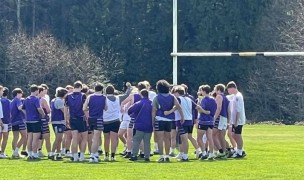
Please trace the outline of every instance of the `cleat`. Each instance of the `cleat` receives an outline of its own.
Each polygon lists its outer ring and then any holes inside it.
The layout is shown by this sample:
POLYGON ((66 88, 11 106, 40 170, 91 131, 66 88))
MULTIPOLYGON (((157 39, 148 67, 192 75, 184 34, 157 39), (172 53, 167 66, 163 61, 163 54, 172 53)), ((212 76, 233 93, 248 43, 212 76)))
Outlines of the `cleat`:
POLYGON ((33 157, 32 156, 28 156, 27 159, 28 160, 33 160, 33 157))
POLYGON ((207 160, 209 161, 211 161, 216 160, 212 157, 208 157, 207 160))
POLYGON ((203 155, 200 159, 200 160, 204 160, 208 159, 208 156, 206 154, 204 157, 203 155))
POLYGON ((21 151, 21 155, 22 155, 27 157, 28 155, 29 154, 25 151, 21 151))
POLYGON ((167 158, 165 158, 165 162, 170 162, 170 160, 167 156, 167 158))
POLYGON ((161 158, 157 161, 160 163, 165 162, 165 159, 163 158, 161 158))
POLYGON ((139 158, 143 158, 141 159, 145 158, 144 154, 140 153, 139 156, 139 158))
POLYGON ((131 158, 131 152, 129 152, 124 156, 122 157, 124 158, 131 158))
POLYGON ((111 157, 111 161, 116 161, 115 157, 111 157))
POLYGON ((95 158, 95 157, 91 157, 89 160, 89 163, 95 163, 99 161, 95 158))
POLYGON ((175 153, 174 152, 170 152, 169 156, 171 157, 175 157, 175 153))
POLYGON ((107 156, 105 156, 104 161, 109 161, 109 157, 107 156))
POLYGON ((190 160, 188 158, 184 159, 183 157, 181 160, 180 158, 180 162, 188 162, 190 160))
POLYGON ((138 160, 137 157, 133 156, 132 157, 128 159, 131 161, 137 161, 138 160))
POLYGON ((182 155, 180 153, 175 157, 173 157, 179 160, 183 159, 182 158, 182 155))
POLYGON ((42 157, 41 158, 45 157, 45 156, 42 151, 39 151, 38 153, 38 157, 42 157))
POLYGON ((102 150, 98 150, 98 154, 101 155, 103 154, 103 151, 102 150))
POLYGON ((145 162, 150 162, 150 158, 145 158, 145 162))
POLYGON ((202 157, 203 153, 198 151, 197 151, 195 155, 196 155, 196 159, 198 159, 202 157))

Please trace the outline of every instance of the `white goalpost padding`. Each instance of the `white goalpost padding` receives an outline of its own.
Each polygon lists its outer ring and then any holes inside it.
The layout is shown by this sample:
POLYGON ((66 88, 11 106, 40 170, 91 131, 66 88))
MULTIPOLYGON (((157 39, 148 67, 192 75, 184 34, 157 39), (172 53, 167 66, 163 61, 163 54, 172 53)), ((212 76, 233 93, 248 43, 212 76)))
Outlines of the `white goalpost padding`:
POLYGON ((180 57, 228 57, 235 56, 246 57, 263 56, 267 57, 276 56, 304 56, 304 52, 178 52, 177 49, 178 42, 177 35, 177 11, 178 13, 177 6, 177 1, 179 0, 173 0, 173 53, 172 51, 171 55, 173 58, 173 84, 176 85, 178 80, 177 77, 178 72, 177 67, 177 58, 180 57))

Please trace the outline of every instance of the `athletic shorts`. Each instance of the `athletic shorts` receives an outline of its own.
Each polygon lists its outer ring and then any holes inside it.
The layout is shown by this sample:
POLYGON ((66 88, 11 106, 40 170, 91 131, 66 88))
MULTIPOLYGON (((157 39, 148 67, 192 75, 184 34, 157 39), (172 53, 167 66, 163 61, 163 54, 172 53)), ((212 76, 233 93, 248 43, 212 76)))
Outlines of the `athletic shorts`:
POLYGON ((55 134, 60 133, 64 133, 65 129, 65 125, 63 124, 52 124, 53 130, 55 134))
POLYGON ((40 128, 42 128, 42 124, 41 121, 37 121, 39 122, 31 123, 26 123, 27 132, 30 133, 41 133, 42 129, 40 128))
POLYGON ((80 133, 86 132, 87 130, 86 122, 85 122, 83 117, 78 117, 80 118, 71 118, 70 122, 71 130, 73 131, 77 130, 80 133))
POLYGON ((155 121, 154 127, 155 131, 160 131, 171 132, 172 128, 172 121, 155 121))
POLYGON ((42 125, 41 129, 41 133, 44 134, 50 133, 49 126, 49 124, 48 120, 44 119, 41 119, 41 125, 42 125))
POLYGON ((65 126, 65 130, 63 131, 71 131, 71 128, 69 128, 65 126))
POLYGON ((183 126, 179 127, 178 128, 178 134, 181 135, 189 133, 192 133, 193 131, 193 126, 192 125, 186 126, 181 125, 183 126))
POLYGON ((133 129, 134 127, 135 119, 133 118, 132 117, 129 123, 128 128, 129 128, 133 129))
POLYGON ((220 116, 218 125, 217 129, 220 130, 226 130, 228 126, 228 119, 226 117, 220 116))
POLYGON ((103 131, 104 128, 103 123, 103 119, 91 118, 89 118, 89 131, 95 131, 93 130, 103 131))
POLYGON ((172 124, 171 129, 173 130, 177 130, 176 121, 172 121, 172 124))
POLYGON ((9 124, 3 124, 3 127, 0 126, 0 133, 7 132, 9 132, 11 129, 11 125, 9 124))
POLYGON ((116 121, 112 122, 108 124, 104 124, 104 128, 103 132, 106 133, 108 133, 113 132, 118 133, 120 125, 120 121, 116 121))
POLYGON ((19 131, 26 130, 26 125, 27 124, 23 123, 18 125, 13 125, 12 127, 12 131, 19 131))
POLYGON ((242 131, 243 125, 238 125, 236 128, 235 125, 232 125, 232 132, 234 132, 236 134, 242 134, 242 131))
POLYGON ((199 123, 198 128, 200 130, 208 131, 206 130, 210 129, 212 130, 214 127, 213 125, 200 125, 199 123))
POLYGON ((126 120, 123 120, 120 125, 120 129, 127 129, 129 127, 130 121, 126 120))
POLYGON ((218 129, 218 127, 220 119, 218 117, 214 122, 214 128, 217 129, 218 129))

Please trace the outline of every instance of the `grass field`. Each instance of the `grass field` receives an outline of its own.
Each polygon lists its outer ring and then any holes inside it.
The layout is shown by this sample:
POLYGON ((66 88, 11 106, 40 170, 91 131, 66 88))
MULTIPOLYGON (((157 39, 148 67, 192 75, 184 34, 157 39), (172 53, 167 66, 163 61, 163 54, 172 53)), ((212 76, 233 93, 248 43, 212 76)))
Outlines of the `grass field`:
MULTIPOLYGON (((195 160, 193 153, 189 162, 178 162, 173 158, 170 163, 163 163, 161 164, 156 162, 158 156, 153 156, 150 163, 139 162, 131 162, 117 155, 117 162, 101 162, 97 164, 89 164, 88 162, 80 163, 72 163, 67 159, 63 161, 40 160, 42 161, 29 162, 24 159, 17 160, 5 159, 0 159, 0 168, 1 174, 0 179, 96 179, 303 179, 304 173, 304 126, 282 126, 260 125, 248 125, 243 129, 245 148, 247 155, 246 159, 237 160, 233 159, 212 161, 212 162, 195 160)), ((8 147, 6 152, 11 156, 11 141, 9 141, 8 147)), ((120 145, 119 152, 123 149, 120 145)), ((191 153, 195 150, 191 147, 191 153)))

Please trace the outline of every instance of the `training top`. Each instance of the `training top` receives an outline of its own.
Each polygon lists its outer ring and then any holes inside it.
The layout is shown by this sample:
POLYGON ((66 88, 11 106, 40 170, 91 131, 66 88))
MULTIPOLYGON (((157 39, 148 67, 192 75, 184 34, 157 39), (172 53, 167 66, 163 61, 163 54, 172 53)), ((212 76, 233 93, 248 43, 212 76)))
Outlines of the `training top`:
POLYGON ((80 92, 73 92, 69 94, 68 94, 66 98, 66 106, 70 107, 69 108, 70 118, 80 118, 84 117, 83 106, 84 101, 85 103, 86 95, 84 93, 80 92))
POLYGON ((216 111, 217 107, 217 105, 215 99, 211 97, 207 96, 203 98, 200 104, 203 109, 207 111, 210 111, 210 114, 208 114, 200 113, 199 122, 200 125, 213 125, 214 123, 214 115, 216 111))
POLYGON ((225 95, 224 94, 220 94, 222 97, 222 108, 220 114, 220 116, 227 118, 228 118, 228 113, 229 101, 225 95))
POLYGON ((113 100, 112 102, 107 96, 106 100, 107 106, 107 111, 104 111, 103 114, 103 118, 104 122, 114 121, 115 120, 119 119, 120 109, 120 101, 119 97, 114 96, 115 98, 114 102, 113 100))
POLYGON ((90 95, 88 106, 89 108, 89 117, 92 118, 103 119, 103 114, 106 102, 106 96, 105 96, 101 94, 94 94, 90 95))
POLYGON ((32 123, 35 122, 39 122, 40 120, 40 114, 38 110, 38 108, 41 108, 40 103, 40 101, 38 97, 34 96, 28 96, 24 101, 23 107, 22 107, 26 112, 26 122, 32 123))
POLYGON ((232 124, 235 124, 236 122, 236 113, 239 112, 240 114, 238 121, 238 125, 244 125, 246 122, 246 117, 245 112, 244 101, 242 93, 238 92, 235 96, 235 105, 236 105, 234 109, 233 110, 235 113, 235 118, 232 119, 232 124))
POLYGON ((58 97, 56 98, 54 98, 51 102, 51 113, 52 111, 51 118, 52 124, 64 124, 64 119, 65 121, 64 114, 61 109, 64 108, 64 100, 58 97))
POLYGON ((10 103, 12 102, 8 99, 4 97, 2 97, 0 101, 1 101, 3 114, 3 124, 10 124, 11 122, 10 107, 10 103))
POLYGON ((155 116, 156 121, 171 121, 175 120, 175 116, 174 112, 168 115, 164 115, 164 111, 170 111, 174 106, 174 96, 168 93, 167 94, 161 93, 154 98, 153 103, 153 107, 155 107, 157 111, 156 112, 156 118, 155 116))
POLYGON ((23 123, 24 123, 24 115, 22 111, 20 110, 19 109, 20 106, 22 106, 22 101, 18 98, 15 97, 11 102, 10 109, 11 116, 11 120, 12 126, 19 125, 23 123))

